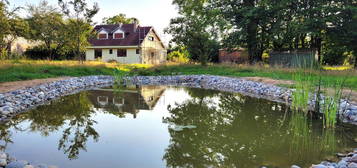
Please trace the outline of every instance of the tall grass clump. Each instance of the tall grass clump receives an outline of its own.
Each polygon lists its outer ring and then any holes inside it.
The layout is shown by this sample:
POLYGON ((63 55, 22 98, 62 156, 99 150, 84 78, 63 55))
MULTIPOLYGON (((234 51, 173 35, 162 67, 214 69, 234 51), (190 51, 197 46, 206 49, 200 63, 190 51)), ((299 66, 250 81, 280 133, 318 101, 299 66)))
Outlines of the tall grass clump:
POLYGON ((341 79, 333 81, 323 81, 323 74, 321 66, 314 64, 306 64, 300 67, 293 76, 293 80, 295 81, 295 90, 292 95, 292 107, 297 111, 304 112, 306 115, 310 110, 314 110, 316 115, 323 114, 323 123, 325 128, 332 128, 336 126, 337 120, 337 116, 339 111, 340 103, 342 96, 344 82, 347 78, 347 76, 341 79), (333 95, 328 95, 327 91, 331 86, 334 92, 333 95), (318 73, 316 75, 316 69, 318 69, 318 73), (312 100, 316 101, 312 104, 312 100))
POLYGON ((128 76, 128 73, 124 71, 119 69, 115 69, 113 73, 114 81, 113 89, 116 95, 118 95, 120 98, 120 95, 122 91, 127 84, 127 82, 125 78, 128 76))
POLYGON ((324 96, 318 96, 321 98, 320 102, 321 107, 320 108, 321 111, 324 115, 324 127, 329 127, 327 128, 335 127, 335 125, 337 121, 337 117, 340 107, 340 101, 342 97, 342 93, 344 82, 345 81, 340 80, 342 81, 338 81, 332 85, 333 91, 333 95, 331 96, 326 95, 324 96))
POLYGON ((301 58, 304 60, 297 60, 297 62, 301 62, 300 63, 297 70, 293 76, 293 80, 295 81, 295 91, 292 96, 293 98, 292 105, 295 110, 300 111, 307 113, 309 110, 310 105, 309 104, 312 93, 314 93, 315 81, 316 81, 314 76, 313 71, 317 66, 316 65, 312 63, 308 63, 305 59, 301 58))
POLYGON ((293 92, 292 96, 293 100, 292 102, 292 106, 295 110, 300 111, 307 113, 309 109, 309 102, 311 93, 313 93, 314 89, 314 79, 310 73, 303 70, 299 70, 296 74, 294 74, 293 78, 295 81, 296 82, 295 87, 295 92, 293 92))

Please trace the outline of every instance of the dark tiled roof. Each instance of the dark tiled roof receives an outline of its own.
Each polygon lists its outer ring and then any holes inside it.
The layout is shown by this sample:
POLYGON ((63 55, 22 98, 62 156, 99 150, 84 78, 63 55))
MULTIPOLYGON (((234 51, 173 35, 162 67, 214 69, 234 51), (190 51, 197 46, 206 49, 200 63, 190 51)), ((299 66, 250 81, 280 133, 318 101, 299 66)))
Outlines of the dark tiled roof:
POLYGON ((89 39, 91 46, 133 46, 140 45, 141 41, 138 40, 140 39, 144 39, 149 32, 152 28, 153 27, 144 27, 138 26, 135 32, 135 24, 124 24, 122 25, 99 25, 95 26, 94 30, 98 32, 99 31, 103 29, 109 33, 108 35, 108 39, 89 39), (125 38, 123 39, 113 39, 113 32, 117 30, 119 28, 125 32, 125 38))

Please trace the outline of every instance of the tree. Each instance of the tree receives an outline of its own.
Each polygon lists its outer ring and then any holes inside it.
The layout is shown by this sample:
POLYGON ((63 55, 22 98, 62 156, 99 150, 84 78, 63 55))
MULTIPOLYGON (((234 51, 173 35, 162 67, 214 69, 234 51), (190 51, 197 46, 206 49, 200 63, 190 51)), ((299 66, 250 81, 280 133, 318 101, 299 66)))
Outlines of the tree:
POLYGON ((127 18, 125 14, 120 13, 120 14, 110 17, 107 17, 103 18, 103 23, 106 24, 128 24, 135 23, 133 22, 139 23, 139 20, 138 19, 133 17, 131 18, 127 18))
POLYGON ((67 32, 65 29, 66 26, 64 22, 62 14, 53 6, 49 5, 47 1, 41 1, 38 6, 33 5, 29 5, 28 8, 29 16, 27 20, 29 24, 30 28, 29 38, 33 40, 38 40, 43 42, 49 52, 50 52, 48 58, 52 60, 54 57, 54 53, 63 47, 66 43, 68 38, 66 37, 67 32))
POLYGON ((11 45, 14 40, 18 37, 25 37, 28 31, 28 26, 24 19, 20 18, 17 14, 17 11, 21 8, 17 7, 16 6, 13 10, 8 9, 9 2, 5 1, 0 1, 0 31, 1 29, 0 36, 0 50, 1 52, 7 49, 7 53, 11 51, 11 45))
POLYGON ((65 14, 68 18, 68 22, 67 31, 70 32, 69 37, 75 41, 73 45, 75 49, 75 54, 77 58, 81 61, 83 60, 84 54, 80 54, 88 44, 87 38, 88 39, 92 31, 91 22, 92 24, 92 18, 98 13, 99 9, 98 4, 94 3, 93 7, 89 8, 86 2, 86 0, 68 0, 70 1, 62 0, 58 0, 59 6, 61 7, 63 14, 65 14))
POLYGON ((4 49, 6 46, 5 38, 10 32, 10 25, 8 19, 7 11, 7 7, 5 3, 4 2, 0 2, 0 30, 1 28, 0 35, 0 50, 4 49))
POLYGON ((269 27, 267 23, 268 17, 271 17, 268 11, 267 5, 268 1, 248 0, 237 1, 231 0, 221 0, 219 1, 213 1, 214 6, 220 10, 225 19, 231 22, 233 26, 233 30, 229 35, 229 37, 225 40, 225 44, 231 48, 241 47, 245 47, 248 49, 249 59, 250 63, 254 63, 262 61, 262 55, 265 49, 267 49, 269 44, 267 36, 268 36, 269 27))
POLYGON ((169 33, 173 36, 172 42, 179 46, 187 48, 191 60, 198 61, 203 65, 207 65, 207 61, 212 60, 216 57, 218 57, 218 52, 219 44, 217 39, 220 37, 223 23, 223 19, 219 17, 220 15, 217 10, 210 8, 205 1, 199 0, 174 0, 173 4, 177 5, 179 9, 179 14, 182 16, 172 19, 169 27, 164 32, 169 33))
POLYGON ((357 15, 357 2, 354 0, 343 0, 338 7, 339 11, 335 13, 335 18, 336 16, 335 22, 331 23, 330 26, 331 27, 327 32, 330 37, 335 40, 336 43, 347 48, 351 51, 353 51, 354 56, 355 58, 355 62, 354 66, 357 70, 357 15))

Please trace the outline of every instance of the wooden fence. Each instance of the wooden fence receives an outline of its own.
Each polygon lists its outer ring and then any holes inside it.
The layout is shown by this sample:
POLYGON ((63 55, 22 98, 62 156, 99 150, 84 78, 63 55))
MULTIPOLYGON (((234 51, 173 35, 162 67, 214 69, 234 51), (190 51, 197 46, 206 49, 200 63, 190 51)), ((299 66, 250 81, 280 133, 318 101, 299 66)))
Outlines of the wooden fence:
POLYGON ((311 50, 306 50, 302 51, 287 51, 279 52, 275 51, 270 53, 269 56, 269 64, 272 66, 293 67, 311 67, 317 63, 317 56, 315 51, 311 50))

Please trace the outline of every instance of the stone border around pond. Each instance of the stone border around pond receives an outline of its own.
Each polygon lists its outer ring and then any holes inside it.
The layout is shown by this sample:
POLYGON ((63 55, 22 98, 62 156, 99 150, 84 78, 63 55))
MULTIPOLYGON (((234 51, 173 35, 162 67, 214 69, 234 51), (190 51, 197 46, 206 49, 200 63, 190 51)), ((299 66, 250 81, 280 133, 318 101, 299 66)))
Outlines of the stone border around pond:
MULTIPOLYGON (((168 85, 192 87, 239 93, 249 96, 266 99, 277 102, 289 104, 290 106, 293 89, 286 88, 238 78, 204 75, 181 75, 177 76, 143 76, 127 77, 126 79, 129 83, 137 85, 168 85)), ((89 76, 85 77, 76 77, 64 80, 47 83, 36 86, 0 94, 0 121, 5 121, 17 114, 28 110, 63 96, 76 93, 85 90, 113 85, 115 79, 111 76, 89 76)), ((351 104, 345 100, 341 100, 340 111, 340 119, 344 122, 357 125, 357 105, 351 104)), ((315 101, 310 101, 309 103, 312 107, 315 101)))
MULTIPOLYGON (((198 88, 209 89, 238 93, 249 96, 253 97, 266 99, 272 101, 286 104, 291 105, 293 89, 286 88, 268 84, 257 82, 247 80, 238 78, 217 76, 205 75, 182 75, 180 76, 144 76, 128 77, 127 80, 131 83, 137 85, 167 85, 182 86, 198 88)), ((352 104, 345 100, 341 100, 339 112, 339 116, 342 122, 353 124, 357 125, 357 104, 352 104)), ((313 101, 309 101, 310 109, 313 109, 315 102, 313 101)))
POLYGON ((20 113, 25 112, 38 106, 48 103, 53 100, 60 98, 60 97, 76 93, 84 90, 88 90, 100 87, 104 87, 113 85, 113 77, 109 76, 89 76, 85 77, 76 77, 64 80, 52 82, 22 89, 5 93, 0 93, 0 122, 6 121, 20 113))
MULTIPOLYGON (((67 95, 74 94, 86 90, 114 85, 114 78, 111 76, 88 76, 86 77, 76 77, 72 78, 39 85, 5 93, 0 93, 0 122, 6 121, 20 113, 25 112, 38 106, 67 95)), ((180 75, 178 76, 143 76, 127 77, 125 81, 131 84, 138 85, 162 85, 181 86, 197 88, 210 89, 238 93, 249 96, 266 99, 276 102, 291 104, 293 89, 290 89, 248 80, 238 78, 204 75, 180 75)), ((351 104, 345 100, 341 100, 340 115, 340 119, 344 122, 357 125, 357 105, 351 104)), ((324 162, 321 164, 315 166, 321 166, 315 168, 328 168, 328 166, 332 167, 345 168, 333 163, 324 162)), ((350 161, 351 156, 342 159, 342 161, 350 161)), ((350 167, 349 164, 343 164, 346 168, 350 167)), ((309 104, 313 105, 314 101, 310 101, 309 104)))

